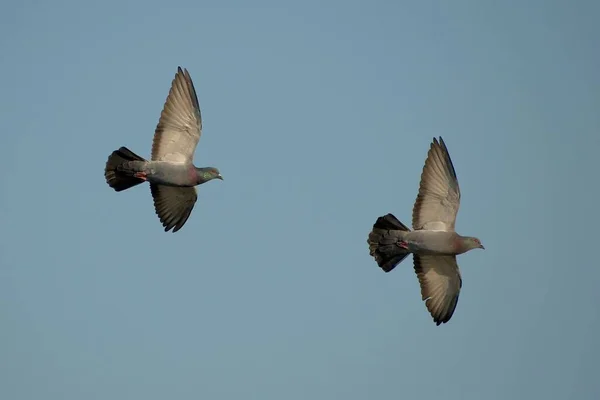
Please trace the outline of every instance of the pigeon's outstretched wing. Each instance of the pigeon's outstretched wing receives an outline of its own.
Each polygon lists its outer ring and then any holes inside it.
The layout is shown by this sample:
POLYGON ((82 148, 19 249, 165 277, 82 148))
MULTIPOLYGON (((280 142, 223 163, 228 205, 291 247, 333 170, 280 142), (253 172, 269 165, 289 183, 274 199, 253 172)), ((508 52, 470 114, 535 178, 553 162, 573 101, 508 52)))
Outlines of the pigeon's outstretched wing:
POLYGON ((413 254, 414 268, 420 284, 421 289, 422 299, 426 301, 426 306, 436 324, 447 323, 451 318, 457 305, 460 291, 462 284, 462 280, 455 256, 439 256, 421 255, 413 254))
POLYGON ((456 217, 460 204, 460 190, 455 171, 445 143, 440 136, 439 142, 434 137, 422 172, 419 191, 413 210, 412 222, 414 230, 431 230, 454 231, 456 217))
POLYGON ((188 219, 192 211, 197 200, 197 193, 195 187, 179 187, 151 184, 150 186, 156 213, 164 227, 166 232, 172 229, 174 233, 181 229, 188 219))
POLYGON ((167 161, 181 163, 191 163, 197 145, 201 135, 202 124, 199 104, 194 86, 188 71, 178 67, 178 71, 173 79, 170 91, 163 108, 159 122, 156 129, 153 142, 151 159, 155 161, 167 161))

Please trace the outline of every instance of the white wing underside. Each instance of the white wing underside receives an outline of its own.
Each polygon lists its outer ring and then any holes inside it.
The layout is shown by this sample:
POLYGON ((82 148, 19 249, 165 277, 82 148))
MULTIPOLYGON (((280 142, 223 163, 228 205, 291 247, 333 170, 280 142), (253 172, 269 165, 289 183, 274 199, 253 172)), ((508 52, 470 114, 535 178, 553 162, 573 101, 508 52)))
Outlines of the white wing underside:
POLYGON ((413 230, 448 231, 454 231, 456 218, 460 204, 460 190, 453 165, 444 142, 440 137, 439 143, 436 138, 431 145, 422 173, 419 191, 413 210, 413 230))
POLYGON ((154 136, 151 159, 155 161, 167 161, 177 163, 192 163, 194 153, 201 135, 202 123, 198 100, 194 86, 188 71, 178 68, 178 72, 173 80, 169 94, 165 102, 154 136))
MULTIPOLYGON (((454 168, 446 146, 441 137, 439 141, 435 137, 429 151, 422 173, 419 191, 413 210, 413 230, 446 231, 454 232, 455 228, 455 222, 460 204, 460 189, 454 168)), ((456 261, 456 257, 452 255, 423 255, 413 254, 414 269, 418 277, 421 289, 422 299, 426 301, 426 306, 437 325, 448 322, 452 316, 457 304, 462 284, 459 268, 456 261)))
POLYGON ((455 256, 445 256, 413 255, 414 268, 420 284, 422 299, 426 301, 426 307, 437 324, 445 323, 449 321, 455 311, 459 296, 462 284, 462 280, 455 256))

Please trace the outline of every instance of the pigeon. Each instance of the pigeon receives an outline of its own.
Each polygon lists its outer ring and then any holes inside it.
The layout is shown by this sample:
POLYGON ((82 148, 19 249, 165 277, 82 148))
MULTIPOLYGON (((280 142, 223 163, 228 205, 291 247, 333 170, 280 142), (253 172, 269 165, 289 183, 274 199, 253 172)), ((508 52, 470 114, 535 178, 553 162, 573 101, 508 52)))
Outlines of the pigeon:
POLYGON ((224 180, 218 169, 213 167, 197 168, 193 163, 193 156, 202 132, 202 122, 198 99, 189 71, 178 67, 160 117, 154 136, 150 161, 144 159, 125 147, 121 147, 110 154, 105 167, 105 177, 107 184, 117 192, 123 191, 147 181, 149 183, 156 213, 166 232, 170 230, 174 233, 180 230, 189 218, 197 199, 196 186, 214 179, 224 180))
POLYGON ((391 271, 412 252, 414 268, 420 284, 422 299, 437 326, 449 322, 456 308, 462 283, 462 279, 455 255, 466 253, 470 250, 484 247, 478 238, 458 235, 455 231, 455 222, 460 204, 460 191, 455 170, 445 143, 440 136, 439 141, 434 137, 422 172, 419 191, 413 210, 412 219, 413 230, 411 230, 390 213, 377 219, 368 237, 369 250, 380 268, 386 273, 391 271))

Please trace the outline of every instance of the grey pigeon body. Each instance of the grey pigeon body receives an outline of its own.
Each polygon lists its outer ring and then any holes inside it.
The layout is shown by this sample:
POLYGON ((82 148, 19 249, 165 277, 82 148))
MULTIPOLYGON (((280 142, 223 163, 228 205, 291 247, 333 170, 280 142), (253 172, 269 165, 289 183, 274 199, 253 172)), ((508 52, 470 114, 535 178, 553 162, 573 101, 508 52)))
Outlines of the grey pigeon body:
POLYGON ((197 199, 196 186, 214 179, 223 179, 218 170, 212 167, 198 168, 193 163, 193 156, 201 135, 202 121, 197 95, 191 78, 187 70, 183 70, 179 67, 164 105, 155 133, 152 149, 151 160, 147 160, 137 155, 125 147, 115 150, 108 158, 105 169, 105 178, 109 186, 118 192, 125 190, 144 182, 149 182, 156 212, 165 230, 176 232, 184 226, 192 211, 197 199))
POLYGON ((410 254, 413 254, 413 263, 421 288, 422 299, 426 302, 426 306, 436 324, 447 323, 451 318, 455 310, 462 285, 462 280, 455 256, 476 248, 484 248, 478 238, 462 236, 455 232, 455 222, 460 204, 460 189, 453 165, 445 143, 440 136, 439 141, 434 138, 422 173, 419 191, 413 210, 412 218, 413 230, 409 229, 392 214, 388 214, 377 219, 368 238, 370 253, 385 272, 389 272, 410 254))

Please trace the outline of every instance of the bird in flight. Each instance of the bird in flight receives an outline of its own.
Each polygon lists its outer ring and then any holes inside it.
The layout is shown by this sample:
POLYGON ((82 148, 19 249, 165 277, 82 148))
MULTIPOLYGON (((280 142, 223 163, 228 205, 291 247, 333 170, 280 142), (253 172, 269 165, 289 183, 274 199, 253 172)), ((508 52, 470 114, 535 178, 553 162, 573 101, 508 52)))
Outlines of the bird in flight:
POLYGON ((434 137, 422 172, 419 191, 413 208, 412 219, 413 231, 409 229, 392 214, 388 214, 377 219, 368 237, 370 253, 383 271, 390 272, 412 252, 414 268, 420 284, 422 298, 436 325, 449 322, 456 308, 462 283, 461 275, 456 259, 456 255, 465 253, 473 249, 484 247, 478 238, 458 235, 455 231, 455 222, 460 204, 460 190, 455 170, 445 143, 440 136, 439 141, 434 137))
POLYGON ((195 89, 189 71, 178 68, 160 117, 154 136, 150 161, 144 159, 125 147, 121 147, 110 154, 105 167, 105 179, 109 186, 118 192, 128 189, 144 182, 149 182, 156 213, 166 232, 172 229, 173 233, 181 229, 188 219, 197 200, 196 186, 214 179, 223 179, 218 169, 213 167, 196 167, 193 163, 193 156, 201 135, 202 127, 201 113, 195 89))

